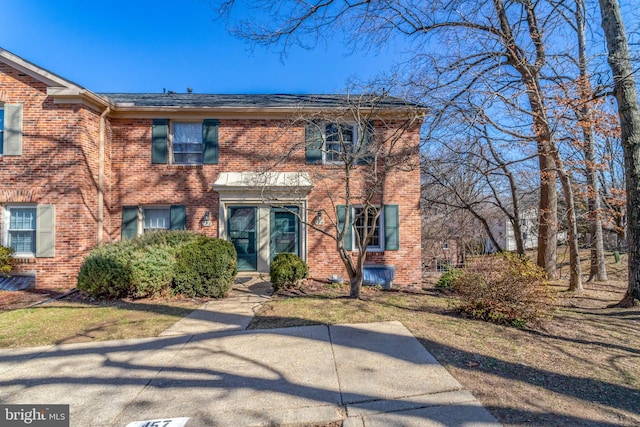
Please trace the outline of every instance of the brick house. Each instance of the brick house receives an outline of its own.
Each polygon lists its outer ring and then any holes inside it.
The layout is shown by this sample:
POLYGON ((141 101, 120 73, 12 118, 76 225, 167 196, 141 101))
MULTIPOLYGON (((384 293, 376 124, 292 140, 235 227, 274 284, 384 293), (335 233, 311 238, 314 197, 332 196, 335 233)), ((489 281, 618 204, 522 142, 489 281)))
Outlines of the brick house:
MULTIPOLYGON (((161 93, 157 94, 98 94, 43 69, 0 48, 0 242, 15 249, 15 273, 35 277, 38 288, 73 288, 83 257, 97 245, 160 229, 188 229, 232 241, 238 250, 240 270, 266 272, 273 255, 284 251, 297 253, 309 263, 311 277, 325 278, 334 274, 346 275, 332 239, 321 233, 323 221, 331 227, 333 212, 339 222, 342 173, 330 157, 328 129, 335 129, 335 123, 323 122, 319 135, 301 121, 291 120, 302 113, 315 115, 335 111, 345 102, 345 95, 217 95, 161 93), (321 135, 320 146, 308 143, 311 137, 321 135)), ((402 286, 421 282, 420 210, 420 168, 414 167, 390 173, 376 202, 383 208, 368 253, 368 263, 395 266, 395 284, 402 286)), ((391 134, 402 124, 403 104, 397 98, 387 98, 370 123, 376 135, 391 134)), ((411 147, 411 159, 418 161, 420 119, 403 134, 403 142, 411 147)), ((339 124, 340 138, 354 138, 350 146, 355 147, 361 127, 339 124)), ((372 164, 354 166, 352 182, 363 181, 372 164)), ((356 251, 353 239, 358 223, 348 229, 345 245, 356 251)))

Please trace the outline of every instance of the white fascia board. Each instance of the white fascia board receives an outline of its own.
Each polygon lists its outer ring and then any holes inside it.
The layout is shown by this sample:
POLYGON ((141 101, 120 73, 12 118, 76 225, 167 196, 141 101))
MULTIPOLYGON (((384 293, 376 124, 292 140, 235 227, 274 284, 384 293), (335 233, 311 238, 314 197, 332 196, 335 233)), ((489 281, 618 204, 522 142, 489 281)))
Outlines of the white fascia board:
POLYGON ((42 82, 50 86, 81 90, 83 88, 76 84, 59 76, 33 64, 16 55, 1 48, 0 49, 0 60, 11 67, 32 77, 37 80, 42 82))
POLYGON ((92 107, 96 107, 101 110, 110 105, 108 100, 95 94, 87 89, 78 88, 54 87, 47 87, 47 95, 53 98, 55 104, 83 104, 92 107))

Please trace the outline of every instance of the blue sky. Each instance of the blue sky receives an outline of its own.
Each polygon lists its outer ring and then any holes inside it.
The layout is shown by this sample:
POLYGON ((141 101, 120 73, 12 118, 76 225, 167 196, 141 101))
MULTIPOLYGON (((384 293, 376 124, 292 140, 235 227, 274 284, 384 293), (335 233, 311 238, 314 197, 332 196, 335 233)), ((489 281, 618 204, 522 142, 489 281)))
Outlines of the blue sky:
POLYGON ((163 88, 181 93, 191 86, 196 93, 334 93, 343 91, 349 78, 358 76, 362 81, 390 68, 396 58, 390 51, 366 54, 350 54, 339 37, 311 51, 295 48, 282 63, 279 54, 257 47, 250 53, 248 44, 229 35, 221 22, 215 20, 215 14, 205 0, 158 1, 116 0, 111 1, 73 0, 0 0, 2 11, 0 15, 0 47, 95 92, 162 92, 163 88))

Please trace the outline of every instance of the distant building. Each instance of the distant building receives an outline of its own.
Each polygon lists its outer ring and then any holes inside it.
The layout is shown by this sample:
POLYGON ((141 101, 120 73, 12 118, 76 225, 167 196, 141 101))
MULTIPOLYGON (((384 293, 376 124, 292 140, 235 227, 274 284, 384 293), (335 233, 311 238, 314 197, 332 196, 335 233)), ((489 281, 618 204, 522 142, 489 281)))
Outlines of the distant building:
MULTIPOLYGON (((536 248, 538 239, 538 216, 537 209, 527 209, 520 214, 520 224, 523 242, 525 250, 536 248)), ((502 218, 494 220, 491 229, 494 237, 503 250, 510 251, 515 251, 517 248, 513 225, 509 219, 503 216, 502 218)), ((486 253, 493 253, 497 250, 489 238, 486 238, 486 253)))

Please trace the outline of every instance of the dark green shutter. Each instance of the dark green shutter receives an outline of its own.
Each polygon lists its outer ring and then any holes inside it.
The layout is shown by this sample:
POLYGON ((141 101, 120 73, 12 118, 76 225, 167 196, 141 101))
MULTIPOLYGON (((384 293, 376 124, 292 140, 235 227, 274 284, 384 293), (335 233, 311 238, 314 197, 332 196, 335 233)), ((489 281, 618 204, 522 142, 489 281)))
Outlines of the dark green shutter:
POLYGON ((4 104, 4 138, 3 155, 8 156, 20 156, 22 153, 22 133, 23 111, 22 104, 4 104))
POLYGON ((166 164, 168 157, 168 119, 154 119, 152 127, 152 164, 166 164))
POLYGON ((218 120, 212 119, 208 119, 203 121, 203 164, 218 164, 218 127, 219 123, 218 120))
MULTIPOLYGON (((338 230, 340 233, 345 225, 347 206, 343 205, 338 205, 337 208, 338 230)), ((346 250, 351 251, 352 249, 352 227, 350 223, 346 231, 344 239, 344 246, 346 250)), ((353 220, 353 218, 350 218, 351 223, 353 220)))
POLYGON ((356 163, 359 164, 369 164, 373 163, 374 159, 374 154, 375 147, 373 143, 374 131, 374 126, 373 121, 368 121, 364 127, 364 129, 359 130, 363 134, 359 136, 361 145, 359 152, 359 157, 356 163))
POLYGON ((173 230, 186 230, 186 207, 181 205, 175 205, 170 207, 170 228, 173 230))
POLYGON ((384 205, 384 219, 385 250, 399 250, 399 209, 398 205, 384 205))
POLYGON ((137 236, 138 232, 138 206, 124 206, 122 209, 122 220, 121 235, 122 240, 132 239, 137 236))
POLYGON ((322 164, 322 149, 323 145, 322 128, 323 125, 319 122, 311 122, 306 125, 305 132, 305 149, 306 163, 311 164, 322 164))
POLYGON ((51 204, 43 204, 37 206, 36 227, 36 257, 55 257, 55 207, 51 204))

